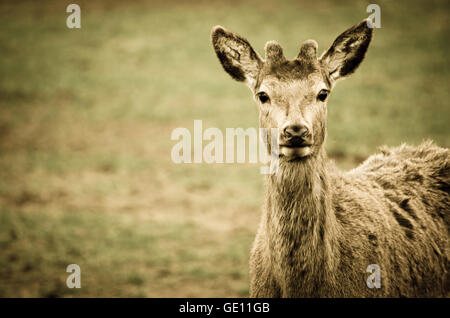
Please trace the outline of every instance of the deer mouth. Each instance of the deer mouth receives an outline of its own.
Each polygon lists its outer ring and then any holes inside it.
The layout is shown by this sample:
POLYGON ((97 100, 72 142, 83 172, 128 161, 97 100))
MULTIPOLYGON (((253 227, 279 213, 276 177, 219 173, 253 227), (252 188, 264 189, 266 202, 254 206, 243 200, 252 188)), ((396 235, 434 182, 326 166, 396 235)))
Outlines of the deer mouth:
POLYGON ((291 145, 289 144, 287 145, 280 145, 280 156, 283 156, 294 159, 297 158, 303 158, 308 156, 312 153, 312 149, 311 148, 312 144, 291 145))

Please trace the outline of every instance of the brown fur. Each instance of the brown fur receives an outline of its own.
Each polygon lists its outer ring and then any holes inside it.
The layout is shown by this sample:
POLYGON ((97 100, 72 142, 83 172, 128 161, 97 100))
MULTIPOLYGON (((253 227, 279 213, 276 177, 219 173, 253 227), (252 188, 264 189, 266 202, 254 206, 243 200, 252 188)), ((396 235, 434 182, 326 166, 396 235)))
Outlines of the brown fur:
POLYGON ((285 121, 302 123, 310 128, 314 137, 310 155, 299 157, 281 156, 277 173, 266 177, 266 198, 261 221, 250 257, 251 297, 427 297, 446 296, 450 291, 450 152, 427 141, 416 147, 404 145, 391 149, 385 148, 352 171, 343 174, 327 159, 324 147, 326 132, 326 103, 315 100, 319 87, 332 88, 338 78, 351 74, 363 59, 372 35, 372 31, 364 21, 341 34, 320 59, 316 58, 317 45, 313 40, 304 43, 297 58, 291 61, 285 59, 277 42, 270 42, 266 47, 266 61, 262 60, 248 45, 247 41, 219 27, 213 30, 213 44, 225 70, 237 80, 246 81, 256 95, 261 87, 268 91, 271 102, 260 105, 260 127, 280 127, 285 121), (381 288, 368 289, 366 282, 368 275, 366 269, 369 264, 378 264, 381 269, 381 288), (237 42, 240 55, 226 53, 230 49, 221 37, 237 42), (236 79, 236 72, 243 76, 236 79))
POLYGON ((250 263, 252 296, 259 297, 420 297, 446 296, 449 291, 449 251, 450 203, 449 197, 450 169, 449 151, 435 146, 429 141, 415 148, 404 145, 373 156, 356 169, 344 174, 338 171, 323 153, 315 159, 305 162, 288 163, 281 160, 279 173, 267 177, 266 203, 261 223, 253 249, 250 263), (369 289, 366 285, 368 264, 378 264, 381 268, 381 289, 369 289))

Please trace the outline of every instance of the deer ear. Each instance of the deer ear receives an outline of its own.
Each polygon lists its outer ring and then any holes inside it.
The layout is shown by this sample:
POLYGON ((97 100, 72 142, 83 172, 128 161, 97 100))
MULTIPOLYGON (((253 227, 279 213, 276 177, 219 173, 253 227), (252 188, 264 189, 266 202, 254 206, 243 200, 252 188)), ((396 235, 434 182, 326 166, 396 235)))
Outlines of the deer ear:
POLYGON ((366 19, 342 33, 342 34, 338 36, 330 48, 320 57, 320 62, 333 81, 346 76, 354 72, 364 58, 366 52, 372 37, 373 26, 370 20, 366 19))
POLYGON ((253 49, 247 40, 234 33, 226 30, 222 26, 217 26, 212 29, 211 36, 213 46, 217 56, 226 72, 234 79, 238 81, 245 82, 249 87, 253 89, 256 83, 260 68, 263 62, 259 56, 253 49))

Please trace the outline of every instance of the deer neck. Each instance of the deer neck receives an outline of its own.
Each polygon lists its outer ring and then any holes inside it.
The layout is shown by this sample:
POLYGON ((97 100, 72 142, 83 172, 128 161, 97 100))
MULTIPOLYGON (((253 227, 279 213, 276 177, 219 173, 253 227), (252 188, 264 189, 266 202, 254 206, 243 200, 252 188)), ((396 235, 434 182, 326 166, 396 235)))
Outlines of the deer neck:
POLYGON ((318 286, 324 286, 325 282, 334 281, 328 275, 332 275, 334 268, 334 259, 336 251, 337 233, 335 216, 331 208, 331 198, 329 182, 327 171, 327 163, 325 151, 321 149, 318 155, 299 162, 280 162, 279 171, 274 175, 268 176, 266 202, 266 230, 268 234, 270 257, 282 289, 287 296, 291 293, 299 293, 293 290, 301 286, 303 292, 308 295, 313 295, 318 286))

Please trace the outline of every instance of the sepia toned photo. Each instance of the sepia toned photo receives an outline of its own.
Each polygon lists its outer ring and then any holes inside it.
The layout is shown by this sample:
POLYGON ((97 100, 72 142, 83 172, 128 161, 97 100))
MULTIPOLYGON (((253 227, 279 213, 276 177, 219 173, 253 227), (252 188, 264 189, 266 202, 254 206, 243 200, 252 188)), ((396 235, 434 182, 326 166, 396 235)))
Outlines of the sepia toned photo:
POLYGON ((450 298, 450 128, 448 43, 450 7, 448 1, 310 1, 304 0, 160 1, 54 0, 50 1, 1 1, 0 11, 0 298, 172 298, 174 312, 216 317, 221 313, 276 313, 279 308, 269 298, 450 298), (229 299, 213 305, 208 299, 229 299))

